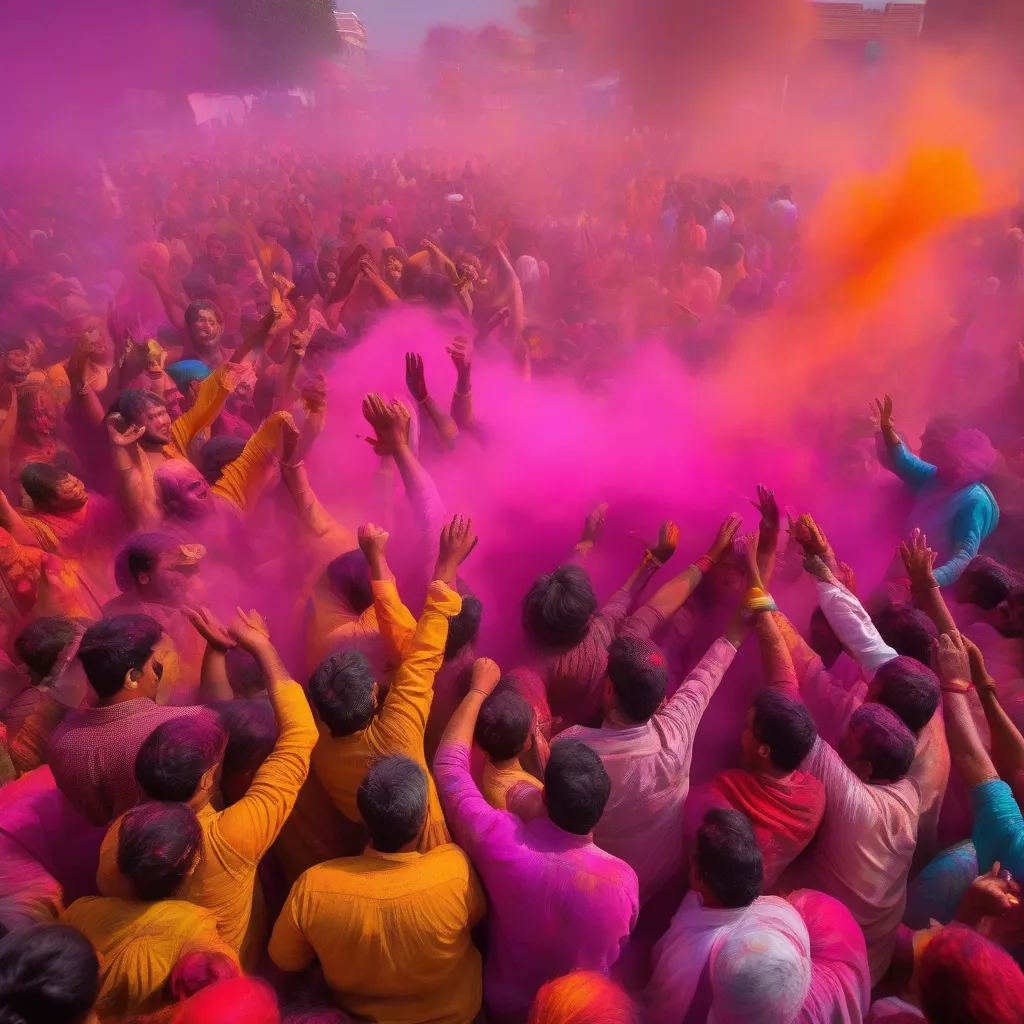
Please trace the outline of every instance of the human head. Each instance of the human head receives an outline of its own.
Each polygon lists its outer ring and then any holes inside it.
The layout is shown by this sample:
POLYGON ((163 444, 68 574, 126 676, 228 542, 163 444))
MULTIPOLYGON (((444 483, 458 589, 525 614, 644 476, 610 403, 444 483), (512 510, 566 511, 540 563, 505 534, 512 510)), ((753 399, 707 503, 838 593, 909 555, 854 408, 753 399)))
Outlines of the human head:
POLYGON ((124 390, 110 408, 110 412, 120 414, 128 426, 141 426, 145 428, 142 441, 155 446, 165 446, 171 442, 171 419, 165 402, 151 391, 135 388, 129 388, 124 390))
POLYGON ((24 381, 32 369, 32 362, 28 343, 25 338, 18 334, 3 330, 0 334, 0 357, 5 376, 15 383, 24 381))
POLYGON ((14 642, 15 651, 26 666, 34 683, 40 682, 51 673, 69 644, 73 642, 79 634, 80 626, 70 618, 62 616, 53 616, 36 619, 21 630, 14 642))
POLYGON ((869 687, 867 697, 868 701, 876 701, 893 711, 911 732, 917 733, 928 724, 939 705, 941 696, 939 680, 933 671, 915 658, 901 656, 884 664, 876 673, 869 687))
POLYGON ((123 691, 136 696, 155 698, 162 673, 162 665, 154 658, 154 652, 163 635, 163 629, 157 621, 145 614, 127 614, 99 621, 86 630, 79 645, 78 654, 88 681, 101 701, 109 700, 123 691))
POLYGON ((159 533, 135 534, 119 552, 115 561, 115 581, 123 593, 134 592, 143 600, 171 607, 178 607, 188 603, 194 589, 193 582, 205 551, 200 545, 184 545, 168 535, 159 533))
POLYGON ((223 980, 217 980, 203 987, 186 1000, 173 1019, 172 1024, 279 1024, 281 1018, 276 997, 270 985, 261 979, 252 977, 233 977, 223 980))
POLYGON ((171 518, 183 520, 197 521, 215 512, 214 504, 210 497, 210 486, 197 467, 185 460, 171 458, 159 465, 153 475, 154 483, 164 512, 171 518))
POLYGON ((967 1021, 977 1024, 1018 1024, 1024 1004, 1024 976, 1015 960, 1002 948, 965 926, 950 924, 940 930, 928 943, 916 965, 915 980, 920 992, 921 1004, 929 1024, 957 1024, 967 1021))
POLYGON ((610 795, 611 782, 600 757, 581 740, 561 739, 553 743, 545 770, 544 789, 549 818, 557 826, 567 832, 578 835, 588 835, 599 822, 610 795))
POLYGON ((333 736, 338 737, 348 736, 364 728, 369 724, 376 707, 377 685, 372 668, 365 654, 356 648, 332 654, 323 659, 314 671, 309 681, 309 693, 318 714, 333 736))
POLYGON ((201 298, 189 304, 185 311, 184 318, 194 348, 201 353, 208 354, 220 343, 223 332, 223 316, 219 308, 212 302, 201 298))
POLYGON ((990 614, 990 619, 993 625, 1005 638, 1017 638, 1024 637, 1024 586, 1016 586, 1007 596, 990 614))
POLYGON ((609 648, 604 698, 605 715, 616 711, 633 723, 644 723, 650 720, 664 700, 667 691, 668 677, 665 659, 659 647, 648 639, 627 636, 614 639, 609 648))
POLYGON ((744 813, 732 809, 714 808, 707 812, 697 832, 690 867, 690 886, 700 893, 706 905, 735 909, 749 906, 760 896, 763 883, 763 862, 753 826, 744 813))
POLYGON ((205 246, 207 256, 217 263, 227 255, 227 247, 223 239, 215 233, 211 233, 206 237, 205 246))
POLYGON ((427 777, 422 767, 407 757, 400 755, 392 755, 378 761, 370 767, 357 792, 357 808, 370 833, 373 849, 383 853, 396 853, 415 841, 422 830, 426 814, 427 792, 427 777))
POLYGON ((725 930, 712 948, 710 981, 713 994, 712 1015, 716 1024, 791 1024, 799 1015, 811 984, 811 964, 810 941, 806 926, 794 907, 770 905, 755 907, 739 928, 725 930))
POLYGON ((212 487, 219 481, 222 475, 224 468, 240 456, 246 443, 242 438, 227 435, 212 438, 204 445, 199 456, 199 470, 206 482, 212 487))
POLYGON ((468 644, 473 642, 478 634, 482 618, 482 603, 476 596, 463 596, 462 607, 459 613, 448 620, 449 629, 445 647, 444 658, 445 662, 453 660, 468 644))
POLYGON ((751 771, 773 770, 788 773, 796 770, 814 746, 817 734, 813 718, 803 702, 791 698, 775 689, 767 688, 757 694, 748 710, 742 741, 742 766, 751 771))
POLYGON ((562 565, 552 573, 539 575, 525 596, 522 605, 522 626, 529 636, 547 648, 567 650, 581 642, 587 633, 592 615, 596 612, 598 605, 587 571, 575 565, 562 565))
POLYGON ((925 664, 930 662, 933 642, 938 636, 936 628, 929 617, 923 612, 909 604, 901 603, 889 603, 873 616, 874 622, 883 641, 902 655, 925 664))
POLYGON ((136 898, 147 903, 171 898, 176 894, 195 868, 202 846, 202 831, 194 811, 185 803, 144 803, 129 810, 122 818, 118 837, 117 866, 120 873, 130 884, 136 898))
POLYGON ((337 557, 328 566, 326 572, 332 593, 343 601, 353 613, 360 615, 373 605, 373 593, 370 581, 369 567, 365 557, 360 550, 352 550, 337 557))
POLYGON ((475 743, 495 762, 507 761, 518 757, 527 747, 534 717, 532 708, 525 698, 517 691, 512 681, 505 677, 484 701, 480 708, 474 734, 475 743))
POLYGON ((211 371, 207 365, 198 359, 185 359, 171 364, 166 367, 166 372, 183 396, 187 399, 189 404, 193 402, 199 386, 209 376, 211 371))
POLYGON ((976 556, 968 565, 954 585, 954 596, 958 602, 975 605, 987 611, 991 611, 1004 601, 1017 584, 1014 574, 1009 568, 987 556, 976 556))
POLYGON ((278 736, 278 729, 272 708, 266 700, 234 700, 213 705, 228 738, 222 755, 220 787, 226 805, 230 806, 245 795, 256 773, 273 750, 278 736))
POLYGON ((63 924, 47 923, 33 925, 5 936, 0 942, 0 1021, 22 1024, 83 1024, 89 1018, 99 992, 99 964, 97 955, 91 943, 75 928, 63 924))
POLYGON ((46 463, 27 463, 21 471, 20 480, 22 487, 38 510, 51 513, 66 513, 78 511, 85 506, 88 496, 85 487, 81 480, 59 467, 46 463))
POLYGON ((897 782, 906 776, 914 760, 916 748, 916 737, 894 712, 880 703, 869 702, 861 705, 851 718, 839 752, 850 769, 863 781, 882 784, 897 782))
POLYGON ((135 777, 142 790, 150 800, 187 803, 198 797, 208 800, 214 789, 227 738, 219 719, 207 714, 174 718, 159 725, 142 744, 135 759, 135 777))
POLYGON ((562 977, 551 980, 539 989, 532 1003, 528 1024, 638 1024, 639 1014, 635 1005, 622 988, 602 974, 592 971, 576 971, 562 977))
POLYGON ((57 427, 57 407, 55 398, 47 386, 26 384, 20 388, 17 395, 18 413, 18 430, 24 435, 41 439, 52 438, 57 427))

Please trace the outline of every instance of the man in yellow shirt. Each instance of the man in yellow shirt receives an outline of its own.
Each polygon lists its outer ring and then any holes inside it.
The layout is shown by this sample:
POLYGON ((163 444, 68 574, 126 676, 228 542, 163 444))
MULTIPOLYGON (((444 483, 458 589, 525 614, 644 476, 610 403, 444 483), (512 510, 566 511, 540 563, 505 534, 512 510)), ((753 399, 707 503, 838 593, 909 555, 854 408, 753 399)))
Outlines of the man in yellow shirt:
POLYGON ((123 818, 116 851, 117 867, 127 884, 127 897, 87 897, 77 900, 62 914, 62 921, 80 930, 96 949, 100 962, 100 993, 95 1007, 101 1021, 116 1021, 130 1015, 151 1013, 168 1006, 167 983, 179 959, 192 952, 218 953, 237 963, 236 953, 222 942, 212 913, 177 897, 198 863, 203 833, 194 811, 183 803, 164 804, 150 803, 133 808, 123 818))
POLYGON ((370 831, 371 842, 362 856, 334 860, 307 870, 294 885, 271 937, 270 956, 279 969, 300 972, 318 958, 336 1003, 351 1014, 383 1024, 471 1024, 482 1004, 482 962, 469 931, 483 917, 486 907, 483 891, 466 854, 451 842, 422 853, 416 850, 427 812, 428 776, 423 766, 399 754, 380 761, 369 770, 358 789, 357 806, 370 831))
MULTIPOLYGON (((213 913, 223 940, 248 968, 255 964, 267 930, 266 911, 257 877, 257 865, 276 840, 308 775, 310 755, 319 735, 302 688, 290 679, 258 614, 239 614, 229 633, 236 643, 252 655, 262 673, 279 728, 274 748, 255 774, 245 794, 221 812, 214 809, 211 799, 224 754, 226 737, 218 722, 180 720, 157 728, 140 749, 136 762, 136 777, 147 796, 155 800, 179 800, 187 803, 195 810, 203 835, 202 857, 183 890, 183 897, 213 913)), ((122 895, 124 884, 117 855, 120 820, 112 825, 102 846, 97 883, 104 895, 122 895)))
POLYGON ((491 806, 499 810, 507 810, 506 796, 510 789, 521 782, 540 790, 544 789, 542 783, 522 768, 519 757, 529 749, 534 716, 531 706, 509 680, 502 680, 496 689, 481 705, 474 732, 475 742, 487 756, 480 785, 481 793, 491 806))
MULTIPOLYGON (((368 659, 359 648, 328 656, 317 668, 309 682, 310 696, 320 720, 320 738, 313 753, 313 768, 335 806, 352 821, 362 820, 355 796, 372 762, 378 758, 401 753, 427 770, 424 752, 424 734, 433 696, 433 681, 444 655, 449 619, 461 611, 461 596, 452 588, 458 567, 475 545, 470 522, 457 515, 442 531, 440 551, 422 615, 385 699, 379 701, 377 683, 368 659)), ((417 849, 423 852, 450 841, 433 781, 427 773, 427 813, 417 849)))

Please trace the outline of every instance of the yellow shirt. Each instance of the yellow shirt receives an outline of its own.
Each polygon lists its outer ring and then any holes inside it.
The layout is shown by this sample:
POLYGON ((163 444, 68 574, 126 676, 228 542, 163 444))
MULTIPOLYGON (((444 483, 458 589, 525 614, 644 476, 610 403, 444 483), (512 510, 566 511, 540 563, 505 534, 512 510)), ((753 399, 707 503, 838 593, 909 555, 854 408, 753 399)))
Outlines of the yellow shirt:
POLYGON ((406 648, 404 657, 379 712, 365 729, 349 736, 333 737, 324 725, 320 724, 320 738, 313 752, 313 767, 328 794, 343 815, 353 821, 362 821, 356 802, 357 791, 373 759, 401 753, 418 763, 427 774, 428 794, 426 818, 418 849, 423 852, 451 841, 424 751, 424 733, 433 697, 434 677, 441 665, 448 632, 448 619, 460 613, 462 602, 460 595, 440 581, 430 583, 423 613, 406 648))
MULTIPOLYGON (((310 753, 319 736, 303 689, 292 681, 280 689, 277 699, 280 728, 275 747, 256 773, 245 797, 219 813, 209 804, 197 813, 203 832, 203 851, 200 862, 184 889, 181 897, 214 913, 221 938, 249 968, 256 962, 267 926, 265 908, 257 882, 257 866, 276 839, 309 772, 310 753)), ((104 895, 126 895, 125 883, 117 871, 117 852, 120 818, 110 826, 101 849, 97 886, 104 895)))
POLYGON ((62 914, 62 921, 80 930, 96 949, 100 963, 100 989, 96 1010, 102 1021, 119 1020, 130 1014, 151 1013, 168 1005, 166 985, 177 962, 187 953, 198 951, 221 953, 237 963, 237 954, 220 940, 213 914, 185 900, 169 900, 153 903, 105 897, 86 897, 76 901, 62 914))
POLYGON ((480 787, 481 793, 489 805, 498 810, 507 810, 506 798, 509 791, 518 783, 526 783, 539 790, 543 790, 543 785, 537 778, 523 770, 517 761, 514 765, 499 769, 488 759, 483 770, 480 787))
POLYGON ((219 415, 232 389, 224 384, 224 365, 210 374, 201 384, 192 407, 175 420, 171 426, 172 441, 161 449, 165 459, 182 459, 187 460, 190 447, 200 433, 209 427, 219 415))
POLYGON ((423 854, 415 852, 388 854, 368 849, 359 857, 331 861, 306 871, 292 889, 274 929, 269 949, 273 962, 284 971, 300 972, 318 957, 337 1004, 350 1013, 385 1024, 470 1024, 480 1009, 482 997, 482 960, 470 937, 470 929, 482 918, 486 908, 484 894, 466 853, 450 842, 423 854))
POLYGON ((230 501, 242 514, 247 514, 255 508, 266 489, 275 480, 277 469, 277 459, 275 452, 283 433, 284 413, 278 412, 269 417, 248 440, 239 456, 224 468, 220 478, 212 488, 212 492, 230 501))

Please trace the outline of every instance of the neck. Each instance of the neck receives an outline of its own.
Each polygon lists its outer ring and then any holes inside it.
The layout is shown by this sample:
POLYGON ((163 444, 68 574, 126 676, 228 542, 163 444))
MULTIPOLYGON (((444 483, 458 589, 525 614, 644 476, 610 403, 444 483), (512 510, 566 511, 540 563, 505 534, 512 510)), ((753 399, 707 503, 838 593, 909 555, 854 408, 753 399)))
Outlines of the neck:
POLYGON ((770 763, 766 764, 760 765, 753 770, 753 774, 757 774, 765 776, 778 781, 789 780, 795 772, 782 770, 770 763))
POLYGON ((627 716, 618 708, 614 707, 605 715, 605 724, 617 728, 634 728, 646 723, 634 721, 627 716))
POLYGON ((138 699, 146 696, 137 689, 122 689, 109 698, 100 701, 98 706, 112 706, 138 699))
POLYGON ((188 802, 188 806, 197 813, 207 807, 211 802, 212 795, 211 791, 203 790, 199 790, 188 802))
POLYGON ((518 757, 513 757, 513 758, 497 761, 492 760, 492 764, 495 769, 500 770, 516 767, 521 767, 518 757))

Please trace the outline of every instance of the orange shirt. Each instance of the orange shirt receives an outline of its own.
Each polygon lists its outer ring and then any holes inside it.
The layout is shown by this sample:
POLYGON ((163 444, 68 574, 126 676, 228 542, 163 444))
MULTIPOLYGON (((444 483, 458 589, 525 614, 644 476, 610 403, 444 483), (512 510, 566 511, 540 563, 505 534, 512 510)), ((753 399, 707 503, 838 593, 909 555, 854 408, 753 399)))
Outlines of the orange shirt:
POLYGON ((480 786, 481 792, 488 804, 497 810, 507 810, 507 793, 519 783, 525 783, 538 790, 543 790, 543 785, 537 778, 523 770, 518 761, 513 765, 499 769, 488 759, 484 766, 480 786))

